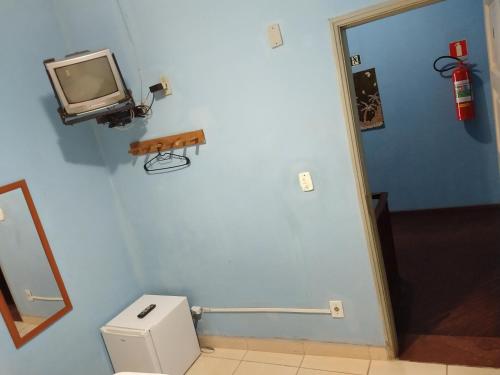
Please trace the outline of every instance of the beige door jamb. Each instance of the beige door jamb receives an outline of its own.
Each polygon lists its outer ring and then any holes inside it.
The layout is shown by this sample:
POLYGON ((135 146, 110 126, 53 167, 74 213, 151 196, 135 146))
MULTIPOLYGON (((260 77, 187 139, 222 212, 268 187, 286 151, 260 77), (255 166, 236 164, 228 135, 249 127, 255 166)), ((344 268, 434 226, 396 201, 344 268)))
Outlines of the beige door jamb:
POLYGON ((497 144, 497 148, 499 167, 500 169, 500 62, 496 56, 495 43, 495 31, 500 30, 500 26, 493 23, 496 21, 491 19, 491 11, 490 9, 494 4, 496 0, 484 0, 484 7, 485 23, 487 42, 489 64, 492 98, 497 144))
POLYGON ((385 269, 383 261, 380 243, 372 203, 371 193, 368 183, 361 139, 361 135, 357 120, 357 110, 355 106, 355 97, 346 38, 345 33, 346 29, 380 19, 439 2, 444 0, 398 0, 385 2, 342 16, 334 18, 330 20, 333 44, 333 48, 347 129, 351 155, 353 162, 358 196, 361 207, 363 222, 376 289, 379 302, 380 311, 383 321, 386 346, 389 356, 396 358, 398 351, 398 346, 396 330, 385 269))

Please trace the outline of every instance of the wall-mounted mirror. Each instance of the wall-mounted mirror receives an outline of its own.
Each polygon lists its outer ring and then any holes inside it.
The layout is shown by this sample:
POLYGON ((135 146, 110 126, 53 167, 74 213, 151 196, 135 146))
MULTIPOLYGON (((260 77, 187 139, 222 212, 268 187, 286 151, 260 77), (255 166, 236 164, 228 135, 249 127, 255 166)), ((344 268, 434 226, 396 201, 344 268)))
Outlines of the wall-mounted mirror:
POLYGON ((29 191, 26 182, 23 180, 0 188, 0 309, 8 329, 17 348, 23 345, 73 309, 69 298, 29 191))

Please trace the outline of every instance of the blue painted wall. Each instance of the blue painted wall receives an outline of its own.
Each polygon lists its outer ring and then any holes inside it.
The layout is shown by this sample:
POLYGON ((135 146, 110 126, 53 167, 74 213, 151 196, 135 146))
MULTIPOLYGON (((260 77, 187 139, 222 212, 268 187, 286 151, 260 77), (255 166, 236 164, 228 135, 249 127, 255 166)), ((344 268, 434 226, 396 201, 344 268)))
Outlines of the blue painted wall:
POLYGON ((74 306, 72 312, 19 350, 15 349, 5 325, 0 322, 0 375, 38 375, 42 374, 61 375, 95 375, 110 374, 111 370, 98 328, 141 293, 138 281, 134 276, 127 246, 123 239, 107 170, 98 148, 92 127, 65 128, 56 117, 56 105, 42 63, 45 58, 64 55, 64 40, 57 22, 53 5, 51 1, 3 0, 0 4, 0 41, 3 56, 0 60, 0 101, 2 105, 2 118, 0 128, 0 186, 23 178, 27 180, 50 244, 74 306))
MULTIPOLYGON (((147 0, 140 3, 129 0, 58 0, 36 3, 27 0, 1 2, 0 27, 5 56, 0 63, 2 86, 0 97, 5 109, 1 135, 8 140, 0 150, 1 184, 26 177, 76 310, 18 352, 14 348, 4 326, 0 326, 0 374, 103 374, 111 372, 97 328, 143 291, 187 295, 192 304, 215 306, 267 306, 326 307, 329 299, 343 299, 347 318, 338 321, 327 317, 267 315, 261 316, 206 316, 200 327, 204 334, 299 338, 328 341, 384 345, 384 340, 362 225, 332 56, 328 19, 378 1, 280 0, 250 2, 147 0), (137 98, 141 87, 157 82, 160 73, 170 76, 175 94, 155 104, 153 120, 124 132, 102 129, 94 125, 63 128, 54 114, 55 103, 40 62, 47 56, 61 56, 70 51, 112 47, 137 98), (147 177, 142 168, 143 158, 131 159, 126 152, 130 141, 201 128, 205 128, 208 144, 188 151, 193 167, 174 173, 147 177), (286 44, 272 51, 266 42, 266 26, 279 21, 286 44), (297 172, 311 170, 317 190, 307 194, 299 192, 297 172), (16 158, 22 147, 33 156, 16 158), (9 37, 16 29, 16 39, 9 37)), ((484 156, 494 135, 470 126, 466 130, 484 156)), ((449 84, 443 81, 440 96, 450 97, 449 84)), ((435 50, 429 47, 431 57, 446 52, 446 44, 435 50)), ((457 163, 467 167, 468 160, 457 163)), ((436 110, 430 102, 429 112, 436 110)))
POLYGON ((493 119, 482 1, 458 0, 449 0, 444 2, 348 30, 348 42, 351 54, 361 54, 362 66, 355 67, 355 71, 376 67, 386 124, 384 129, 362 132, 370 183, 373 191, 389 191, 391 210, 404 210, 500 203, 500 183, 494 123, 493 119), (476 120, 464 124, 456 120, 451 81, 440 77, 432 68, 434 59, 448 53, 448 42, 462 39, 468 39, 470 52, 469 61, 475 65, 474 86, 477 115, 476 120))
POLYGON ((236 2, 228 0, 209 2, 203 0, 89 1, 59 1, 58 8, 68 44, 75 50, 109 47, 115 51, 136 98, 140 98, 139 69, 144 89, 165 74, 171 79, 174 95, 156 103, 153 117, 147 125, 124 132, 102 129, 97 131, 125 216, 130 219, 129 239, 136 251, 142 282, 148 292, 187 295, 191 304, 210 306, 267 306, 327 308, 330 299, 343 299, 347 316, 343 321, 326 316, 240 315, 206 316, 199 327, 204 334, 269 337, 306 338, 316 340, 383 345, 384 341, 360 214, 332 54, 329 18, 375 3, 371 1, 268 1, 236 2), (177 173, 149 176, 142 169, 143 158, 133 159, 127 153, 129 142, 201 128, 207 133, 207 144, 187 151, 193 166, 177 173), (274 51, 268 47, 266 36, 266 26, 279 21, 286 45, 274 51), (312 193, 301 193, 296 175, 303 170, 310 170, 317 189, 312 193), (124 33, 117 39, 116 30, 124 33))

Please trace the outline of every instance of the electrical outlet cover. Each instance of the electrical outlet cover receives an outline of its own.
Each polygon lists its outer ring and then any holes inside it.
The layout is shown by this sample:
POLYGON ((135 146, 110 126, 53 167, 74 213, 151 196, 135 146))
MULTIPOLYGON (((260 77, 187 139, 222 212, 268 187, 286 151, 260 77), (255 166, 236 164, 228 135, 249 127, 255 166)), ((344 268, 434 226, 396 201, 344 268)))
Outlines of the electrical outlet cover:
POLYGON ((283 40, 281 31, 280 26, 279 24, 274 24, 269 26, 268 27, 267 31, 268 35, 268 41, 271 48, 275 48, 279 47, 283 45, 283 40))
POLYGON ((333 318, 339 319, 340 318, 344 318, 344 312, 343 305, 342 301, 329 301, 330 306, 330 310, 333 318))
POLYGON ((314 187, 312 179, 310 172, 305 171, 307 172, 302 172, 298 174, 299 182, 300 186, 303 192, 310 192, 314 190, 314 187))
POLYGON ((164 95, 167 96, 172 95, 172 88, 170 82, 168 78, 162 75, 160 78, 160 82, 163 86, 164 90, 164 95))

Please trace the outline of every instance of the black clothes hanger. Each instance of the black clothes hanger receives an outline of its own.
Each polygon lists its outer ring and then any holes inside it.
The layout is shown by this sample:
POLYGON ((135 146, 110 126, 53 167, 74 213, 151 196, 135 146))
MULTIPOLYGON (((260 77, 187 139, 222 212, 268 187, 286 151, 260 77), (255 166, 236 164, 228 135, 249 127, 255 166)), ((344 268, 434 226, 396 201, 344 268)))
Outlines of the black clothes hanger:
POLYGON ((161 171, 176 170, 185 168, 189 167, 191 163, 190 159, 186 156, 175 154, 171 152, 161 153, 158 148, 158 154, 153 158, 149 160, 147 159, 144 165, 145 171, 150 174, 161 171), (185 163, 176 163, 176 161, 182 161, 185 163))

